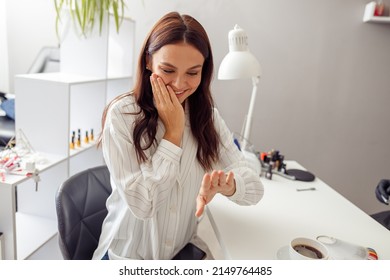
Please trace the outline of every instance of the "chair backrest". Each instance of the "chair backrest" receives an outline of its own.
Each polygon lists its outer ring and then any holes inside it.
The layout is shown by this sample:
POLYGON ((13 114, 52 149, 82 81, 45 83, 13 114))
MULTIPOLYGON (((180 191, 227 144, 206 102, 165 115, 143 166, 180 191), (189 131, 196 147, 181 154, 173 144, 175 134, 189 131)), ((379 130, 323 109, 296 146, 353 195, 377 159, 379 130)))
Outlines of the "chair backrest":
POLYGON ((94 252, 97 247, 101 231, 102 223, 107 214, 106 201, 111 192, 110 177, 109 172, 106 166, 100 166, 91 168, 74 175, 67 179, 60 187, 56 196, 56 209, 58 221, 59 241, 60 249, 64 259, 73 260, 91 259, 94 252))

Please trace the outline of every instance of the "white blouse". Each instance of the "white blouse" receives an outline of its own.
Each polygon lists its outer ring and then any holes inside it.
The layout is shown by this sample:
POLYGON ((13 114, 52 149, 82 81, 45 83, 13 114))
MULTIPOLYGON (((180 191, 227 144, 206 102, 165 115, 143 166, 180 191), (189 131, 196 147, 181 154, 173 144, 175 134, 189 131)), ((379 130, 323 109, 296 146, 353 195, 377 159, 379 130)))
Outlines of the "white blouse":
MULTIPOLYGON (((195 215, 197 197, 205 171, 196 159, 197 145, 190 128, 188 108, 186 108, 186 123, 181 148, 162 138, 166 129, 159 119, 156 137, 157 143, 145 151, 148 161, 139 165, 133 143, 133 125, 139 109, 133 96, 127 96, 114 103, 108 112, 104 129, 102 133, 102 146, 104 158, 110 172, 111 177, 112 193, 106 203, 108 214, 104 221, 98 247, 95 252, 93 258, 101 259, 108 250, 110 258, 151 259, 170 259, 187 243, 196 235, 198 219, 195 215)), ((234 171, 236 186, 236 193, 228 199, 242 205, 254 205, 263 197, 264 189, 259 177, 249 166, 242 154, 234 144, 232 135, 216 109, 214 109, 214 122, 222 143, 220 151, 220 162, 214 166, 214 170, 234 171)))

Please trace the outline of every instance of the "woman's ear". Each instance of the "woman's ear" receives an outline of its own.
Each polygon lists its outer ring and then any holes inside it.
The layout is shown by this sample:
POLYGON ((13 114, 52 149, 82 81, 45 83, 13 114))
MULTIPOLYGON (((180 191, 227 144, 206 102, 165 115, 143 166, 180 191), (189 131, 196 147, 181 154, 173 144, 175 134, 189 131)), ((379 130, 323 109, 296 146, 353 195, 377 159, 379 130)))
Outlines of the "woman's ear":
POLYGON ((151 62, 150 55, 146 54, 145 60, 146 64, 146 69, 150 71, 152 71, 152 67, 151 62))

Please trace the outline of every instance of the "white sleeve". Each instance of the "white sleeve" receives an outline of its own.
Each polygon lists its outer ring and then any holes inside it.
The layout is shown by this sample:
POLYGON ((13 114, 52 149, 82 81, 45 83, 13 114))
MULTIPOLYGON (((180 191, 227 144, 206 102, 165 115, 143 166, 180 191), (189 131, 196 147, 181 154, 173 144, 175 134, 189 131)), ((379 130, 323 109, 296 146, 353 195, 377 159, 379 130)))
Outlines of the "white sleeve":
POLYGON ((228 198, 240 205, 252 205, 260 201, 264 194, 264 187, 260 180, 260 176, 254 172, 250 165, 246 160, 243 155, 234 142, 233 135, 224 122, 217 109, 214 109, 214 122, 218 133, 219 133, 222 144, 220 150, 220 164, 219 169, 222 169, 226 172, 233 171, 236 183, 236 192, 228 198))

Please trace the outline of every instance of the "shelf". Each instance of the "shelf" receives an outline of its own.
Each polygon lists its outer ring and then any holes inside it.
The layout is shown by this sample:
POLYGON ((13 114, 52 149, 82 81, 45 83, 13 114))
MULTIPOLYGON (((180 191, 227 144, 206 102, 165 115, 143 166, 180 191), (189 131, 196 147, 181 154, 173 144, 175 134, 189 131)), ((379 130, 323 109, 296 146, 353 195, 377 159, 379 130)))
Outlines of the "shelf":
POLYGON ((58 72, 51 72, 49 73, 44 73, 22 74, 16 76, 18 77, 44 81, 48 81, 62 83, 70 84, 87 83, 95 82, 100 81, 105 81, 105 79, 96 77, 77 74, 58 72))
POLYGON ((365 7, 364 15, 363 18, 363 22, 380 23, 390 23, 390 17, 388 16, 374 16, 375 6, 376 6, 376 2, 373 1, 373 2, 368 3, 365 7))
POLYGON ((22 74, 18 74, 17 77, 25 78, 30 79, 36 79, 44 81, 58 82, 59 83, 74 84, 87 83, 110 80, 129 79, 133 77, 130 75, 111 75, 106 78, 101 78, 97 77, 78 74, 59 72, 49 72, 48 73, 44 73, 22 74))
POLYGON ((368 19, 363 21, 365 22, 380 23, 390 23, 390 17, 386 17, 380 16, 382 17, 376 16, 373 16, 371 17, 368 19))
POLYGON ((97 148, 97 143, 98 142, 94 141, 87 144, 84 143, 80 146, 82 147, 77 147, 73 149, 70 149, 70 155, 68 156, 72 157, 82 152, 92 148, 93 147, 97 148))
POLYGON ((17 212, 16 217, 17 255, 17 259, 26 259, 43 245, 57 234, 57 221, 55 220, 27 214, 17 212))

